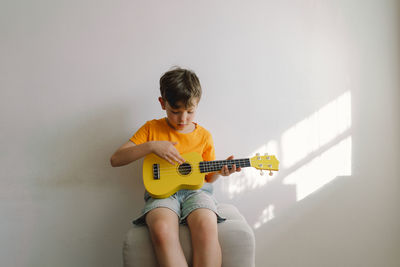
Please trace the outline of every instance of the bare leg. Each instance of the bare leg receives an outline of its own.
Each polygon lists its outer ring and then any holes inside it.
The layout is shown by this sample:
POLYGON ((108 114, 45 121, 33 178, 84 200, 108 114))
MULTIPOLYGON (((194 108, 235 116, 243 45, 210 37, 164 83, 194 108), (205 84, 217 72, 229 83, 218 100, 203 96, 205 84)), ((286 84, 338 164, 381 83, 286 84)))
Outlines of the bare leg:
POLYGON ((152 210, 147 214, 146 218, 146 222, 148 226, 153 246, 155 250, 157 259, 160 267, 186 267, 188 266, 181 247, 179 240, 179 224, 178 217, 175 212, 167 208, 157 208, 152 210))
POLYGON ((191 234, 193 251, 193 267, 220 267, 222 263, 222 256, 221 249, 218 238, 217 218, 215 213, 208 209, 200 208, 202 209, 197 209, 191 213, 189 215, 187 219, 191 234))

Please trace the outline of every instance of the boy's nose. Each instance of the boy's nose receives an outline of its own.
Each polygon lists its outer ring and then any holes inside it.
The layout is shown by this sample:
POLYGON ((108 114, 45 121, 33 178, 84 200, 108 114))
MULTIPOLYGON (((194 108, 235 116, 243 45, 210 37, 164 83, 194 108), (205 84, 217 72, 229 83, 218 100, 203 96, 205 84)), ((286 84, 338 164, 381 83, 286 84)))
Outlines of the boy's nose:
POLYGON ((182 114, 179 119, 180 119, 180 122, 186 122, 187 114, 185 111, 183 114, 182 112, 182 114))

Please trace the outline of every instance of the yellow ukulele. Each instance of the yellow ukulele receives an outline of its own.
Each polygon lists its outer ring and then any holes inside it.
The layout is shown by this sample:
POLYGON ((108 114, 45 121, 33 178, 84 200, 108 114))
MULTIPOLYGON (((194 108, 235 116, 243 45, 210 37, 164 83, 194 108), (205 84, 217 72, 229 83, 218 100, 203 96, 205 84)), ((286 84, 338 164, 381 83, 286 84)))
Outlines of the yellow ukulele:
POLYGON ((203 186, 205 178, 205 174, 218 171, 225 165, 230 169, 234 163, 239 168, 252 167, 262 170, 269 170, 271 176, 273 171, 278 171, 279 167, 279 162, 274 155, 267 155, 263 156, 257 155, 251 158, 227 160, 207 161, 203 161, 201 155, 195 152, 182 155, 185 160, 184 164, 177 164, 173 165, 154 154, 150 154, 145 157, 143 164, 143 179, 144 185, 149 194, 154 198, 165 198, 170 196, 181 189, 189 189, 194 190, 199 189, 203 186))

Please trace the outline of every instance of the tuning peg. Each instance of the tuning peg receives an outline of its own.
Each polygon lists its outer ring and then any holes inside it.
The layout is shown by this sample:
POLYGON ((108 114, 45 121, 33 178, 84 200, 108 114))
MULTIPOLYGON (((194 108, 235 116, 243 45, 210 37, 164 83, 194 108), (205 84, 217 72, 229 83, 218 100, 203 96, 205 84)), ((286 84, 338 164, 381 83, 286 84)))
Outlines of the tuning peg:
POLYGON ((260 171, 260 175, 263 176, 264 174, 264 173, 261 169, 260 171))
POLYGON ((273 174, 271 170, 270 169, 269 175, 272 176, 273 174))

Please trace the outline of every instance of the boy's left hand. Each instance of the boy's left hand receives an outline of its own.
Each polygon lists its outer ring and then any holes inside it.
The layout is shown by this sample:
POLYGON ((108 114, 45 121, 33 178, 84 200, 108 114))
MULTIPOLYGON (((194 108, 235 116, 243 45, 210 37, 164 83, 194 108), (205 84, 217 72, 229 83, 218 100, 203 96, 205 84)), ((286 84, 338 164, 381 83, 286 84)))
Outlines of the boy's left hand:
MULTIPOLYGON (((239 166, 237 169, 235 164, 233 164, 231 169, 229 169, 227 165, 224 165, 220 171, 219 172, 220 175, 223 176, 228 176, 235 172, 240 172, 241 170, 241 169, 239 166)), ((229 157, 228 156, 227 160, 231 160, 235 157, 233 155, 229 157)))

